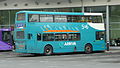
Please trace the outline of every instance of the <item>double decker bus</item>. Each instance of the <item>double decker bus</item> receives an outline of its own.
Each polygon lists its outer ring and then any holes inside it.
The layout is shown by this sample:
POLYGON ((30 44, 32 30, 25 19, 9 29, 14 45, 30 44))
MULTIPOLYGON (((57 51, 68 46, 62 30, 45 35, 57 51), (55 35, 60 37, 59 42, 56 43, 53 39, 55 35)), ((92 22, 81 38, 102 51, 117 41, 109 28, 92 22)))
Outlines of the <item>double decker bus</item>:
POLYGON ((105 41, 105 30, 104 26, 103 17, 102 13, 84 13, 66 12, 48 12, 30 11, 21 11, 16 13, 16 19, 15 26, 16 24, 15 33, 15 45, 16 47, 15 52, 20 53, 38 53, 48 55, 50 55, 54 53, 60 53, 75 52, 79 52, 83 51, 86 53, 90 53, 94 51, 104 51, 107 49, 105 41))
POLYGON ((9 28, 1 28, 0 31, 0 51, 12 50, 13 48, 13 42, 14 44, 12 33, 13 29, 9 28))

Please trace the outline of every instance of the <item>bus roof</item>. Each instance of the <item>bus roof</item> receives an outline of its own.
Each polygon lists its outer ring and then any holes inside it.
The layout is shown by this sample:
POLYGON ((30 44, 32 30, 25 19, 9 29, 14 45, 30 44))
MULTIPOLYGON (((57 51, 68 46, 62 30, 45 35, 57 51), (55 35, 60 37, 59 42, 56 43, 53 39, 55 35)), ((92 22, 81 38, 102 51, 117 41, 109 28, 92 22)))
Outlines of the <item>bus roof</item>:
POLYGON ((54 14, 59 15, 57 14, 68 15, 102 15, 102 13, 84 13, 72 12, 51 12, 39 11, 20 11, 16 13, 25 13, 38 14, 54 14))

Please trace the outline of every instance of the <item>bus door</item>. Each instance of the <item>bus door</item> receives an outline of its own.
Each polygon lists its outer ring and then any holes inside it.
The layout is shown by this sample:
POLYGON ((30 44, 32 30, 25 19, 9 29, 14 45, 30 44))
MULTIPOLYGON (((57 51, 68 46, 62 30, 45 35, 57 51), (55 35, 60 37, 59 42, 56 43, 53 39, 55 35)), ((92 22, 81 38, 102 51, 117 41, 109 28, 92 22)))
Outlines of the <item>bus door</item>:
POLYGON ((94 41, 95 49, 100 50, 105 48, 105 35, 104 31, 97 31, 96 34, 96 40, 94 41))
POLYGON ((27 50, 31 52, 34 52, 36 50, 35 39, 36 36, 32 33, 28 33, 27 36, 27 50))

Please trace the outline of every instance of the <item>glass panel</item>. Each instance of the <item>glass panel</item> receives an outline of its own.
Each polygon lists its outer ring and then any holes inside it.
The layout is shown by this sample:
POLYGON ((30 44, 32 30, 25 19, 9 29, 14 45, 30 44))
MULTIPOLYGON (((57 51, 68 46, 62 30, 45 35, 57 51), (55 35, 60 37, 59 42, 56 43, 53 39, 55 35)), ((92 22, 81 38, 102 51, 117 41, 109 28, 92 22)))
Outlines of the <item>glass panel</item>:
POLYGON ((92 16, 92 23, 103 23, 102 20, 102 16, 92 16))
POLYGON ((102 16, 86 16, 74 15, 69 15, 67 16, 68 22, 85 22, 98 23, 103 23, 102 20, 102 16))
POLYGON ((85 7, 85 12, 92 13, 103 13, 103 16, 105 22, 106 20, 105 21, 106 17, 106 6, 88 6, 90 7, 85 7))
POLYGON ((110 21, 113 22, 120 22, 120 5, 116 5, 114 6, 110 6, 110 21))
POLYGON ((37 35, 37 40, 40 41, 41 39, 41 34, 39 32, 37 35))
POLYGON ((29 22, 39 22, 39 15, 37 14, 29 14, 29 22))
POLYGON ((100 32, 96 32, 96 40, 104 40, 105 36, 105 32, 101 31, 100 32))
POLYGON ((21 10, 9 10, 10 15, 9 18, 10 16, 9 20, 10 18, 9 22, 10 20, 10 25, 14 26, 15 22, 16 11, 17 12, 21 10))
POLYGON ((55 22, 67 22, 67 16, 59 15, 55 15, 54 18, 55 18, 55 22))
POLYGON ((53 15, 40 15, 40 22, 53 22, 53 15))
POLYGON ((69 40, 71 41, 80 40, 80 33, 69 33, 68 36, 69 40))
POLYGON ((110 31, 111 33, 110 37, 113 38, 109 40, 111 40, 111 45, 116 46, 120 46, 120 30, 112 30, 110 31))
MULTIPOLYGON (((112 5, 112 6, 110 6, 110 40, 111 40, 111 44, 113 40, 115 41, 115 40, 118 40, 120 38, 120 5, 112 5)), ((118 44, 116 44, 117 46, 118 44)), ((116 42, 117 43, 117 42, 116 42)))
POLYGON ((78 15, 69 15, 67 16, 68 22, 81 22, 81 17, 78 15))
POLYGON ((120 27, 120 23, 114 23, 114 22, 110 24, 110 29, 119 29, 120 27))
POLYGON ((32 34, 28 34, 28 39, 32 39, 32 34))
MULTIPOLYGON (((116 39, 120 38, 120 30, 111 30, 110 32, 111 36, 110 34, 111 38, 115 39, 116 39)), ((112 40, 113 39, 111 39, 111 40, 112 40)))
POLYGON ((2 31, 2 40, 5 42, 9 43, 13 40, 12 39, 10 31, 2 31))
POLYGON ((9 11, 5 10, 0 10, 0 28, 9 28, 9 23, 10 23, 9 19, 10 15, 9 17, 9 11))
POLYGON ((25 13, 21 13, 17 15, 17 20, 20 21, 25 20, 25 13))
POLYGON ((19 39, 24 39, 24 31, 17 31, 16 34, 16 38, 19 39))
POLYGON ((45 33, 47 34, 43 34, 43 41, 54 41, 54 34, 49 34, 45 33))
POLYGON ((68 35, 65 33, 58 33, 56 34, 55 35, 55 41, 67 41, 68 39, 68 35))

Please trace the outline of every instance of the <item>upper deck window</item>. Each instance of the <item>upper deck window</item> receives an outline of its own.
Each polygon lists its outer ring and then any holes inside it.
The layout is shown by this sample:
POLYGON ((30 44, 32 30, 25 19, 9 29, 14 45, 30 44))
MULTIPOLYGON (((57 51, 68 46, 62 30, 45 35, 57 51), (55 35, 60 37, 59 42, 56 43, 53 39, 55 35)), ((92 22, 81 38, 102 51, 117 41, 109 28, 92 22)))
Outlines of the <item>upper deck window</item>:
POLYGON ((91 16, 92 20, 92 23, 102 23, 102 17, 100 16, 91 16))
POLYGON ((53 15, 40 15, 40 22, 53 22, 53 15))
POLYGON ((102 16, 86 16, 74 15, 68 15, 67 18, 67 22, 77 22, 84 23, 82 22, 95 23, 102 23, 102 16))
POLYGON ((80 22, 81 18, 80 15, 68 15, 67 17, 67 21, 70 22, 80 22))
POLYGON ((39 14, 29 14, 28 18, 29 16, 29 22, 39 22, 39 14))
POLYGON ((20 21, 25 20, 25 13, 21 13, 17 14, 17 20, 20 21))
POLYGON ((67 22, 67 16, 63 15, 55 15, 54 17, 54 21, 57 22, 67 22))
MULTIPOLYGON (((28 21, 31 22, 45 22, 49 23, 53 22, 58 23, 66 23, 70 22, 83 23, 103 23, 103 20, 101 19, 103 19, 101 15, 61 15, 47 14, 29 14, 28 17, 28 21)), ((22 16, 22 15, 21 14, 21 16, 22 16)))

